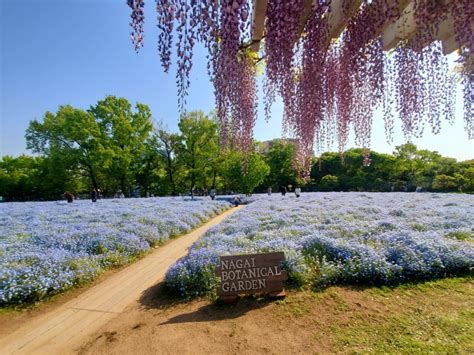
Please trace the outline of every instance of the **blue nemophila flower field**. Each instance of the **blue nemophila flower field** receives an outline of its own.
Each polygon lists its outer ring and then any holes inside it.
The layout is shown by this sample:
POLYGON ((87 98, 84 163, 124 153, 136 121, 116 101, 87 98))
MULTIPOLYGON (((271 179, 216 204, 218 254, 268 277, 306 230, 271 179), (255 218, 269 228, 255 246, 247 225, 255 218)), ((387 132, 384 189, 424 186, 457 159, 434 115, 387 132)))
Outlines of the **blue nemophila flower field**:
POLYGON ((458 194, 356 193, 305 193, 298 199, 293 195, 256 196, 254 202, 212 229, 192 247, 189 254, 173 265, 167 273, 166 282, 171 289, 186 297, 205 294, 215 287, 217 280, 213 273, 221 255, 242 254, 259 252, 284 251, 287 259, 285 266, 289 272, 290 280, 299 285, 309 284, 321 287, 336 283, 393 284, 406 281, 441 277, 458 272, 464 272, 474 269, 474 196, 458 194))
POLYGON ((174 236, 188 232, 214 215, 230 207, 227 200, 213 201, 209 199, 194 199, 165 198, 100 200, 96 204, 89 201, 76 201, 71 204, 65 202, 43 202, 9 203, 0 204, 0 305, 5 304, 28 302, 38 300, 51 293, 55 293, 87 280, 92 279, 103 270, 112 266, 124 264, 155 246, 174 236))

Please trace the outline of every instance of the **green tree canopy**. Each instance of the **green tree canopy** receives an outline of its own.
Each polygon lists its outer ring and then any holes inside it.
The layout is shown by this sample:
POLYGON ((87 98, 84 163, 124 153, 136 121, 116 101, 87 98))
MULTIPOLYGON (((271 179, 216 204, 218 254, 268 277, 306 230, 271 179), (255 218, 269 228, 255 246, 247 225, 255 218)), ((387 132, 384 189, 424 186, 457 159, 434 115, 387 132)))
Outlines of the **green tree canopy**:
POLYGON ((244 157, 242 153, 235 151, 230 151, 227 154, 222 165, 222 173, 226 186, 228 190, 239 191, 248 194, 253 193, 254 189, 261 184, 270 172, 270 168, 261 155, 255 152, 251 153, 248 157, 244 157))
POLYGON ((130 103, 124 98, 118 98, 114 96, 108 96, 103 100, 99 101, 95 106, 91 107, 89 111, 94 117, 101 131, 102 145, 108 147, 111 152, 110 163, 107 167, 106 171, 106 175, 109 181, 109 188, 116 190, 120 189, 127 195, 131 189, 134 176, 137 172, 137 165, 140 165, 139 159, 144 156, 145 143, 152 129, 151 116, 151 112, 148 106, 143 104, 137 103, 134 113, 130 103))
POLYGON ((35 120, 31 121, 26 133, 27 148, 46 157, 50 161, 55 163, 50 167, 59 173, 66 170, 75 171, 89 180, 91 185, 95 188, 114 190, 121 189, 125 194, 130 190, 135 173, 134 168, 138 165, 136 159, 140 159, 147 138, 152 128, 150 110, 147 105, 137 104, 135 112, 132 111, 131 105, 126 99, 109 96, 86 111, 68 105, 60 106, 56 114, 47 111, 41 122, 35 120))
POLYGON ((192 194, 196 187, 208 188, 212 185, 214 160, 218 158, 219 154, 217 123, 210 119, 201 111, 194 111, 188 113, 181 118, 178 125, 180 130, 180 141, 177 147, 177 154, 179 163, 183 166, 188 187, 192 194))
POLYGON ((58 170, 76 170, 83 176, 87 177, 95 188, 99 188, 103 178, 103 169, 110 166, 113 150, 104 143, 105 137, 93 115, 89 112, 67 105, 60 107, 56 114, 47 111, 42 122, 31 121, 26 133, 27 148, 36 153, 42 154, 56 163, 53 167, 58 170))
POLYGON ((321 180, 320 185, 322 190, 325 191, 334 191, 339 185, 339 180, 337 176, 331 175, 326 175, 321 178, 321 180))
POLYGON ((293 142, 277 139, 270 142, 270 147, 268 151, 265 155, 265 160, 270 168, 270 173, 265 180, 263 184, 263 188, 271 187, 276 191, 282 186, 286 186, 290 185, 295 186, 297 182, 296 174, 294 166, 295 160, 295 147, 293 142))
MULTIPOLYGON (((281 139, 255 144, 256 149, 245 157, 231 146, 223 150, 219 149, 219 133, 215 118, 200 111, 189 112, 180 119, 178 133, 169 132, 160 124, 152 124, 150 108, 139 103, 133 107, 126 99, 108 96, 86 110, 78 109, 68 105, 60 106, 56 113, 46 112, 42 120, 32 120, 26 132, 27 148, 39 156, 3 157, 0 163, 0 196, 8 200, 59 199, 66 190, 75 193, 87 193, 91 187, 102 189, 106 195, 113 196, 119 189, 127 195, 133 191, 134 195, 139 192, 142 196, 175 194, 196 189, 208 190, 212 186, 240 192, 266 191, 269 186, 277 190, 282 186, 305 185, 298 180, 295 168, 295 147, 292 141, 281 139)), ((412 142, 397 147, 392 155, 370 151, 371 166, 363 166, 364 149, 349 149, 343 155, 333 152, 327 152, 313 158, 310 183, 303 186, 305 190, 376 191, 414 191, 419 189, 443 192, 474 192, 474 160, 459 162, 451 158, 443 157, 437 152, 419 149, 412 142)))

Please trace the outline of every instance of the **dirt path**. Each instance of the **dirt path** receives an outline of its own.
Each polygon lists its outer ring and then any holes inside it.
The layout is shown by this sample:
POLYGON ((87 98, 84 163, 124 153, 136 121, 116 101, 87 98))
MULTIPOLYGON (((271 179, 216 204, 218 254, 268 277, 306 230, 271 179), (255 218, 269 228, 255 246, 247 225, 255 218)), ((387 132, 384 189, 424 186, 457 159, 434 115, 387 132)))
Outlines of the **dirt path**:
POLYGON ((244 206, 240 206, 229 210, 211 220, 197 229, 158 249, 151 254, 88 290, 79 296, 56 309, 26 323, 17 330, 0 340, 0 354, 19 353, 38 354, 69 353, 74 353, 100 328, 109 321, 122 313, 128 305, 140 299, 143 292, 163 280, 167 269, 179 258, 185 255, 189 247, 211 227, 219 223, 228 216, 244 206))
POLYGON ((285 300, 273 301, 263 298, 243 298, 235 305, 222 305, 205 298, 187 302, 181 302, 160 291, 158 284, 147 291, 142 298, 120 315, 103 326, 79 351, 79 355, 162 354, 283 354, 375 353, 379 354, 446 353, 474 354, 474 312, 474 282, 470 279, 452 279, 448 279, 385 290, 368 287, 335 286, 319 292, 287 290, 287 296, 285 300))

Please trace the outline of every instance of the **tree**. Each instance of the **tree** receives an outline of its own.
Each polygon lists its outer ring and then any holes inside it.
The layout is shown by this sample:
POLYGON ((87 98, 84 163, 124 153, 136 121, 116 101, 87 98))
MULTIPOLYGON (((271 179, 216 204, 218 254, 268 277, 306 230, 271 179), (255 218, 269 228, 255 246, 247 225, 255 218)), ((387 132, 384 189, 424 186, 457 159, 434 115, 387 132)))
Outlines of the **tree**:
POLYGON ((202 111, 194 111, 182 116, 178 125, 180 130, 180 141, 177 147, 177 155, 179 163, 185 168, 185 175, 188 180, 188 185, 192 196, 194 196, 194 190, 198 183, 203 188, 209 188, 209 179, 212 179, 212 169, 214 159, 218 158, 219 153, 217 129, 217 124, 206 116, 202 111))
POLYGON ((177 194, 176 182, 179 169, 179 165, 177 164, 176 153, 180 142, 180 138, 178 134, 169 133, 161 128, 155 131, 152 139, 153 145, 160 158, 163 162, 166 173, 167 181, 169 187, 168 191, 169 190, 173 196, 177 194))
POLYGON ((469 192, 474 192, 474 161, 472 160, 470 161, 471 166, 467 167, 463 172, 463 175, 466 179, 466 183, 464 187, 464 191, 469 192))
POLYGON ((41 123, 35 120, 31 121, 26 133, 27 148, 36 153, 42 154, 56 164, 50 166, 58 173, 70 170, 78 171, 82 175, 89 179, 94 188, 98 188, 103 181, 103 170, 110 165, 113 151, 104 144, 103 134, 93 115, 89 112, 67 105, 60 107, 56 114, 47 111, 41 123))
POLYGON ((270 172, 270 168, 261 155, 255 152, 250 153, 247 157, 244 157, 242 153, 235 151, 230 151, 225 158, 222 167, 222 171, 227 189, 236 191, 240 191, 246 194, 251 194, 257 186, 261 184, 270 172))
POLYGON ((108 96, 86 111, 68 106, 60 106, 56 114, 47 111, 42 122, 31 121, 26 133, 27 147, 35 153, 43 154, 48 162, 49 172, 56 177, 66 174, 73 176, 79 174, 79 177, 86 177, 94 189, 111 190, 120 189, 127 194, 131 187, 138 169, 141 165, 138 160, 143 157, 142 153, 146 139, 152 128, 151 121, 151 113, 148 106, 138 103, 134 113, 127 99, 108 96))
POLYGON ((278 139, 271 141, 271 146, 265 157, 266 162, 270 168, 270 173, 264 181, 264 189, 270 186, 277 191, 281 185, 282 186, 295 185, 297 181, 296 174, 294 167, 295 157, 295 147, 293 143, 278 139))
POLYGON ((468 186, 469 182, 467 177, 459 173, 455 173, 453 176, 454 180, 455 180, 456 186, 458 191, 461 192, 465 191, 466 187, 468 186))
POLYGON ((99 101, 96 105, 90 108, 89 111, 94 117, 101 132, 101 141, 102 145, 107 147, 112 154, 111 156, 110 163, 107 167, 107 176, 110 183, 110 188, 115 190, 120 189, 128 196, 133 184, 134 176, 137 171, 133 168, 141 164, 135 160, 140 158, 145 148, 145 142, 152 129, 151 116, 151 112, 148 106, 137 102, 134 113, 131 104, 124 98, 118 98, 114 96, 108 96, 103 100, 99 101))
POLYGON ((456 187, 457 187, 456 180, 454 177, 449 176, 442 174, 438 175, 437 174, 432 184, 432 188, 439 191, 446 192, 451 191, 455 191, 456 187))
POLYGON ((406 189, 409 191, 414 191, 418 187, 429 188, 431 185, 435 176, 439 171, 440 167, 444 165, 445 169, 450 170, 449 166, 456 162, 455 160, 450 158, 443 158, 437 151, 419 150, 413 143, 408 143, 400 146, 397 146, 394 155, 396 159, 395 168, 400 179, 406 181, 406 189))
POLYGON ((321 180, 320 185, 322 190, 325 191, 333 191, 337 188, 339 184, 339 180, 337 176, 331 175, 326 175, 321 178, 321 180))
POLYGON ((9 156, 4 156, 0 161, 0 195, 5 201, 20 200, 24 200, 33 199, 37 197, 40 188, 38 176, 38 168, 44 159, 40 158, 34 158, 23 155, 16 158, 9 156))
POLYGON ((320 183, 323 176, 330 175, 338 177, 338 184, 337 188, 345 191, 349 190, 366 191, 390 191, 391 186, 391 182, 394 177, 394 157, 388 154, 381 154, 370 150, 370 156, 371 162, 370 166, 364 166, 363 163, 365 153, 363 149, 357 148, 347 150, 342 157, 339 153, 331 152, 324 153, 314 161, 311 172, 312 180, 320 183))
POLYGON ((145 144, 139 158, 134 158, 135 164, 134 169, 135 181, 138 185, 143 196, 148 197, 150 193, 154 193, 159 191, 160 173, 163 166, 154 148, 152 140, 148 140, 145 144))

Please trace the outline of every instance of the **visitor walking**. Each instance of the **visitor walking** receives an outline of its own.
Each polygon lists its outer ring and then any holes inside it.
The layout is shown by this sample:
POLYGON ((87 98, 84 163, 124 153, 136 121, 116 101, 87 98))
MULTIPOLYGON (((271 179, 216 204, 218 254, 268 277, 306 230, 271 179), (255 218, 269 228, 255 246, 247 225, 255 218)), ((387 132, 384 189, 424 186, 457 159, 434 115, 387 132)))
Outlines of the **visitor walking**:
POLYGON ((97 190, 94 188, 93 188, 90 193, 90 195, 92 202, 96 202, 97 200, 97 190))
POLYGON ((301 193, 301 188, 297 185, 295 189, 295 194, 297 198, 299 198, 301 193))
POLYGON ((74 198, 74 195, 71 193, 67 191, 66 191, 63 196, 64 196, 64 197, 67 201, 68 203, 72 203, 74 198))
POLYGON ((267 193, 270 197, 272 193, 272 188, 270 187, 268 187, 267 192, 267 193))
POLYGON ((214 200, 216 195, 216 188, 213 186, 212 185, 210 192, 210 196, 212 200, 214 200))
POLYGON ((283 197, 284 195, 285 197, 287 190, 287 188, 285 186, 281 186, 280 191, 283 197))

